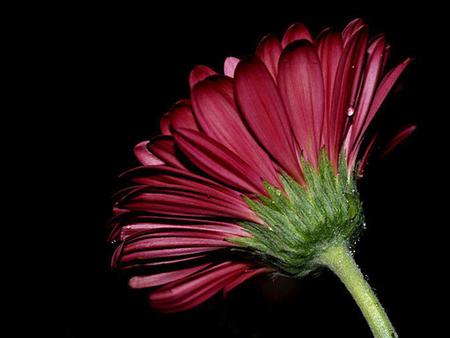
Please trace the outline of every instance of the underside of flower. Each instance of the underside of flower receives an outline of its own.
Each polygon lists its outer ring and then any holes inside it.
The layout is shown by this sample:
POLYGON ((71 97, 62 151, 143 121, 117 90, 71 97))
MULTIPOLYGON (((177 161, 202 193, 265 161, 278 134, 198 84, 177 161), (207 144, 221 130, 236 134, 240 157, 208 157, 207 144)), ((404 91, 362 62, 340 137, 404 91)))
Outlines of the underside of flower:
MULTIPOLYGON (((142 165, 121 175, 126 186, 116 194, 110 239, 115 245, 112 267, 130 272, 130 287, 149 289, 149 299, 155 309, 165 312, 183 311, 198 305, 222 290, 224 294, 257 274, 276 273, 300 278, 321 266, 331 268, 350 289, 377 337, 395 333, 384 312, 348 253, 350 244, 356 239, 363 220, 362 208, 356 186, 378 139, 377 132, 370 128, 378 110, 408 64, 410 58, 392 67, 388 62, 390 47, 381 34, 369 39, 366 23, 358 18, 349 23, 341 33, 326 28, 314 40, 304 24, 293 24, 280 40, 271 34, 262 39, 253 55, 242 60, 232 57, 225 59, 223 75, 205 66, 195 66, 189 77, 191 99, 179 100, 161 120, 161 135, 137 145, 134 152, 142 165)), ((415 127, 410 125, 387 142, 385 154, 411 134, 415 127)))
POLYGON ((301 185, 284 172, 280 177, 283 188, 279 189, 266 182, 268 196, 262 195, 255 199, 245 198, 248 205, 264 222, 264 226, 253 222, 241 222, 242 226, 253 236, 232 238, 228 240, 245 248, 278 273, 294 277, 301 277, 322 266, 321 255, 328 248, 336 245, 353 243, 356 239, 358 231, 363 222, 363 216, 362 207, 356 187, 355 175, 348 173, 345 158, 342 154, 337 174, 332 166, 325 151, 321 151, 317 170, 313 165, 303 161, 302 169, 305 179, 305 184, 301 185))

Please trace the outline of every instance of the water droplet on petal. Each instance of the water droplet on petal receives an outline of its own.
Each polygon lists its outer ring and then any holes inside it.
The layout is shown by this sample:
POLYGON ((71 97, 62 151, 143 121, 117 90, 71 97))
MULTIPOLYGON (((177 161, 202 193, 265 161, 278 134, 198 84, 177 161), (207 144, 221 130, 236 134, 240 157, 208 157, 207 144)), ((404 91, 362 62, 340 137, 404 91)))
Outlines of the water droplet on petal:
POLYGON ((353 107, 349 107, 347 110, 347 114, 350 118, 354 113, 354 109, 353 107))

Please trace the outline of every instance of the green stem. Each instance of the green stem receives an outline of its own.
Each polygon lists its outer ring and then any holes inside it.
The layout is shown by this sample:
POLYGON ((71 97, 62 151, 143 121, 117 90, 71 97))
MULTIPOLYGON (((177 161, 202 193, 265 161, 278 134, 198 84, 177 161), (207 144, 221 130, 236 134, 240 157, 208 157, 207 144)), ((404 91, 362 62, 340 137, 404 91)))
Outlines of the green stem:
POLYGON ((321 262, 335 273, 344 284, 351 294, 358 305, 366 320, 375 338, 389 338, 398 337, 396 332, 378 299, 356 264, 346 245, 338 245, 328 248, 321 256, 321 262))

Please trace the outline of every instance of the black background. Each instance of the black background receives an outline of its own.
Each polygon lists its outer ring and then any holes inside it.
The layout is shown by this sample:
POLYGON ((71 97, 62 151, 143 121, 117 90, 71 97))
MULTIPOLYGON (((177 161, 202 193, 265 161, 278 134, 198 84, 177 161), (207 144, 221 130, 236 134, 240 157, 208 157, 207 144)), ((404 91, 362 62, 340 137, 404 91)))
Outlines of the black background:
POLYGON ((43 259, 37 267, 40 300, 32 305, 31 315, 35 317, 45 313, 38 325, 60 337, 291 337, 370 337, 370 332, 356 305, 337 278, 325 270, 320 276, 299 281, 283 280, 275 281, 262 277, 250 281, 238 288, 225 300, 219 295, 193 311, 172 315, 160 315, 149 308, 144 293, 129 290, 124 277, 109 270, 110 249, 106 241, 106 224, 110 216, 111 199, 120 172, 137 164, 132 154, 134 144, 157 134, 159 118, 178 98, 188 97, 188 73, 195 64, 206 64, 220 71, 225 56, 243 57, 253 52, 259 38, 270 32, 281 34, 292 22, 303 21, 315 35, 326 26, 341 28, 354 17, 366 19, 372 33, 385 32, 393 48, 393 60, 400 61, 408 55, 415 58, 396 93, 382 109, 390 126, 383 125, 386 130, 412 122, 419 126, 413 137, 382 161, 372 159, 360 187, 367 219, 367 227, 356 250, 356 259, 376 291, 401 337, 436 337, 437 315, 439 271, 436 267, 437 245, 433 243, 444 227, 436 201, 445 165, 438 130, 445 122, 445 111, 439 103, 439 85, 447 60, 443 51, 444 21, 438 18, 441 8, 407 5, 394 9, 393 4, 369 3, 357 6, 329 6, 322 4, 308 8, 302 3, 261 3, 245 9, 242 3, 209 3, 202 6, 170 4, 168 8, 103 5, 50 7, 46 16, 40 16, 27 34, 33 42, 29 67, 38 72, 32 85, 38 90, 47 81, 51 84, 38 95, 43 107, 29 122, 31 129, 39 129, 40 147, 35 162, 45 176, 45 186, 36 198, 44 200, 45 218, 40 218, 40 226, 50 230, 46 236, 51 245, 42 244, 43 259))

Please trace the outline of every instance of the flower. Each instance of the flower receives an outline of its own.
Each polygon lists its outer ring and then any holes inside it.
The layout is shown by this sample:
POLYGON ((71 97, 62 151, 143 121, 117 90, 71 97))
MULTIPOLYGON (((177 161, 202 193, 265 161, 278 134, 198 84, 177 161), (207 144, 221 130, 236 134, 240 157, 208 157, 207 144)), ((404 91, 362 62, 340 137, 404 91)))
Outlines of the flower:
MULTIPOLYGON (((368 129, 382 103, 410 61, 410 58, 387 71, 387 64, 390 48, 381 34, 369 40, 366 24, 358 18, 348 24, 341 33, 326 28, 314 40, 303 23, 290 26, 280 41, 273 35, 265 36, 258 45, 255 55, 242 60, 232 57, 225 59, 223 75, 205 66, 195 66, 190 75, 191 99, 178 101, 161 120, 161 135, 135 146, 135 155, 142 165, 123 174, 127 187, 116 193, 110 240, 115 243, 112 267, 129 271, 132 275, 129 284, 132 288, 148 288, 150 302, 155 309, 165 312, 175 312, 189 309, 200 304, 221 290, 225 294, 248 279, 262 273, 277 273, 295 277, 302 276, 324 265, 339 273, 331 256, 337 253, 329 248, 350 247, 363 224, 363 215, 355 180, 361 175, 376 139, 368 136, 368 129)), ((394 137, 387 147, 388 152, 415 129, 411 125, 394 137)))

